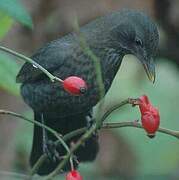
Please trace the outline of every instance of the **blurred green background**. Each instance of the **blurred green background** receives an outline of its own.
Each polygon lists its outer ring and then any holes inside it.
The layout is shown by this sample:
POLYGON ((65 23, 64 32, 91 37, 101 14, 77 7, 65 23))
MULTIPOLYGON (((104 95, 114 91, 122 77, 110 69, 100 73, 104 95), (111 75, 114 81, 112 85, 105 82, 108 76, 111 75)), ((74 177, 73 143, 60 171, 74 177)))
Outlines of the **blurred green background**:
MULTIPOLYGON (((112 86, 105 99, 105 105, 106 109, 112 105, 129 97, 138 97, 144 94, 148 95, 153 104, 159 108, 161 117, 161 126, 167 128, 175 130, 179 130, 179 119, 178 115, 179 99, 179 71, 178 67, 179 61, 179 51, 177 51, 179 39, 179 27, 177 24, 179 17, 175 10, 179 5, 178 1, 168 1, 150 0, 118 1, 112 0, 86 1, 78 0, 74 2, 69 0, 65 1, 57 0, 50 1, 44 0, 31 1, 7 0, 0 0, 0 44, 15 50, 29 56, 43 44, 61 36, 72 30, 74 13, 78 16, 81 25, 96 17, 112 10, 119 9, 124 7, 142 10, 152 16, 158 24, 160 32, 160 43, 159 52, 156 59, 156 70, 157 76, 155 84, 151 84, 148 80, 142 67, 136 58, 131 55, 126 56, 114 81, 112 86)), ((158 133, 154 139, 149 139, 143 129, 129 128, 100 131, 100 151, 96 161, 88 164, 80 164, 80 172, 85 179, 110 180, 126 180, 130 179, 139 180, 175 180, 179 179, 179 140, 173 137, 164 134, 158 133)), ((25 175, 29 172, 28 158, 31 148, 33 126, 27 122, 11 117, 0 115, 0 179, 25 179, 25 175)), ((16 59, 0 51, 0 109, 12 110, 33 119, 31 110, 24 104, 22 99, 19 94, 19 86, 15 81, 15 77, 23 62, 16 59)), ((140 119, 140 115, 137 107, 126 106, 115 112, 106 120, 111 122, 126 121, 140 119)), ((64 175, 55 179, 65 179, 64 175)), ((33 179, 43 179, 37 176, 33 179)))

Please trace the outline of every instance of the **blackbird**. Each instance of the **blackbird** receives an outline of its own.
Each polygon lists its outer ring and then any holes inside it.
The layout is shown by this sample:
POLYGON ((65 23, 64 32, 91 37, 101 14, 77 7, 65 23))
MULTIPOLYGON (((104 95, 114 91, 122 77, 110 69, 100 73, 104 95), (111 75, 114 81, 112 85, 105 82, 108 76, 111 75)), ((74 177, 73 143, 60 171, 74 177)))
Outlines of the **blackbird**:
MULTIPOLYGON (((63 135, 82 127, 89 126, 89 122, 93 120, 92 109, 101 100, 99 85, 96 78, 97 76, 94 64, 90 56, 86 53, 82 47, 77 33, 72 32, 67 35, 51 42, 47 44, 35 53, 31 58, 45 68, 54 75, 63 79, 72 76, 78 76, 84 79, 88 85, 88 89, 85 94, 78 96, 74 96, 65 91, 59 82, 52 83, 46 75, 41 72, 38 68, 29 63, 25 63, 17 76, 17 82, 22 83, 21 88, 21 94, 25 102, 34 110, 34 119, 54 129, 63 135)), ((132 54, 136 56, 142 64, 146 72, 149 79, 153 82, 155 81, 155 68, 153 58, 156 53, 159 39, 158 31, 156 26, 152 20, 143 13, 132 10, 123 10, 112 12, 102 17, 96 19, 80 28, 80 34, 85 39, 86 43, 91 50, 98 58, 100 62, 103 82, 104 83, 105 93, 108 91, 119 68, 125 54, 132 54)), ((30 159, 31 167, 35 164, 39 157, 44 153, 48 155, 47 159, 38 170, 38 175, 44 175, 48 174, 54 170, 62 159, 66 152, 61 145, 55 146, 54 142, 56 138, 48 132, 38 126, 34 126, 34 131, 33 142, 30 159)), ((85 142, 74 154, 77 160, 74 160, 75 168, 77 168, 79 162, 93 161, 97 155, 98 149, 98 136, 95 134, 85 142)), ((79 135, 66 142, 70 145, 78 140, 79 135)), ((66 171, 71 170, 69 161, 62 170, 66 171)))

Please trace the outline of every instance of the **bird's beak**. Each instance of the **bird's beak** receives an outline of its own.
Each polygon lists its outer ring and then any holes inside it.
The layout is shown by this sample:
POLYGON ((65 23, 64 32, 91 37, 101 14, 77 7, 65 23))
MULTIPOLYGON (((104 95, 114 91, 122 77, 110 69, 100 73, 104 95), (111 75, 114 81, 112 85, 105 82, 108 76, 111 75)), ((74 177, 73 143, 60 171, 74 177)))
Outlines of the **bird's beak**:
POLYGON ((147 61, 143 62, 143 66, 150 81, 152 81, 154 84, 155 80, 155 67, 153 58, 150 59, 150 60, 146 62, 147 61))

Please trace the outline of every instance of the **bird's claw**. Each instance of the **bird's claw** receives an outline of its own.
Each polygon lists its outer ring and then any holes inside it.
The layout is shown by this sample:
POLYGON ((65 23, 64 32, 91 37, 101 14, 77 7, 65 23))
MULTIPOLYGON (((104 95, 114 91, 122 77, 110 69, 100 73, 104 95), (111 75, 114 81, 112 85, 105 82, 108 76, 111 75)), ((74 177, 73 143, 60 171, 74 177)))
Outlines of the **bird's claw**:
POLYGON ((86 117, 86 122, 87 124, 86 125, 89 130, 95 122, 95 120, 93 116, 93 112, 92 109, 86 117))
POLYGON ((78 159, 76 155, 73 155, 73 160, 78 166, 80 162, 79 163, 78 159))
MULTIPOLYGON (((95 123, 95 119, 91 116, 89 115, 87 116, 86 117, 87 125, 87 129, 90 129, 93 125, 95 123)), ((93 134, 95 137, 98 132, 97 130, 93 132, 93 134)))
POLYGON ((55 161, 60 160, 64 158, 65 157, 61 157, 58 152, 57 149, 57 145, 55 144, 56 143, 50 140, 48 140, 46 144, 44 146, 43 150, 46 155, 47 155, 48 159, 54 162, 57 162, 55 161))
POLYGON ((86 117, 87 127, 89 130, 94 123, 96 121, 91 117, 89 115, 87 116, 86 117))

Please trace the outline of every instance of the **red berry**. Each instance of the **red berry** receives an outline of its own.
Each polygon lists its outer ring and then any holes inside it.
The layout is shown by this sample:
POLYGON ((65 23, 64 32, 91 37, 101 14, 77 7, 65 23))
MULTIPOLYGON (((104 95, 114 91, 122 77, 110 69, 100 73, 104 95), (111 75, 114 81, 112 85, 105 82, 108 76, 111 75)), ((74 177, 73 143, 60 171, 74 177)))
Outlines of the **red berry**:
POLYGON ((147 111, 146 113, 141 116, 141 120, 143 128, 144 128, 147 133, 147 135, 151 138, 152 138, 156 135, 155 134, 159 127, 160 122, 160 118, 159 115, 156 115, 151 112, 152 111, 147 111))
POLYGON ((83 180, 83 179, 79 172, 75 170, 73 170, 69 172, 66 177, 66 180, 83 180))
POLYGON ((87 87, 86 82, 82 79, 76 76, 71 76, 67 78, 63 81, 63 86, 65 90, 73 95, 80 95, 85 93, 87 89, 87 87))
POLYGON ((158 130, 160 122, 160 117, 158 109, 153 106, 150 102, 147 96, 146 95, 139 97, 139 104, 138 104, 140 109, 141 115, 141 119, 142 125, 145 130, 150 138, 154 137, 155 136, 155 132, 158 130))

